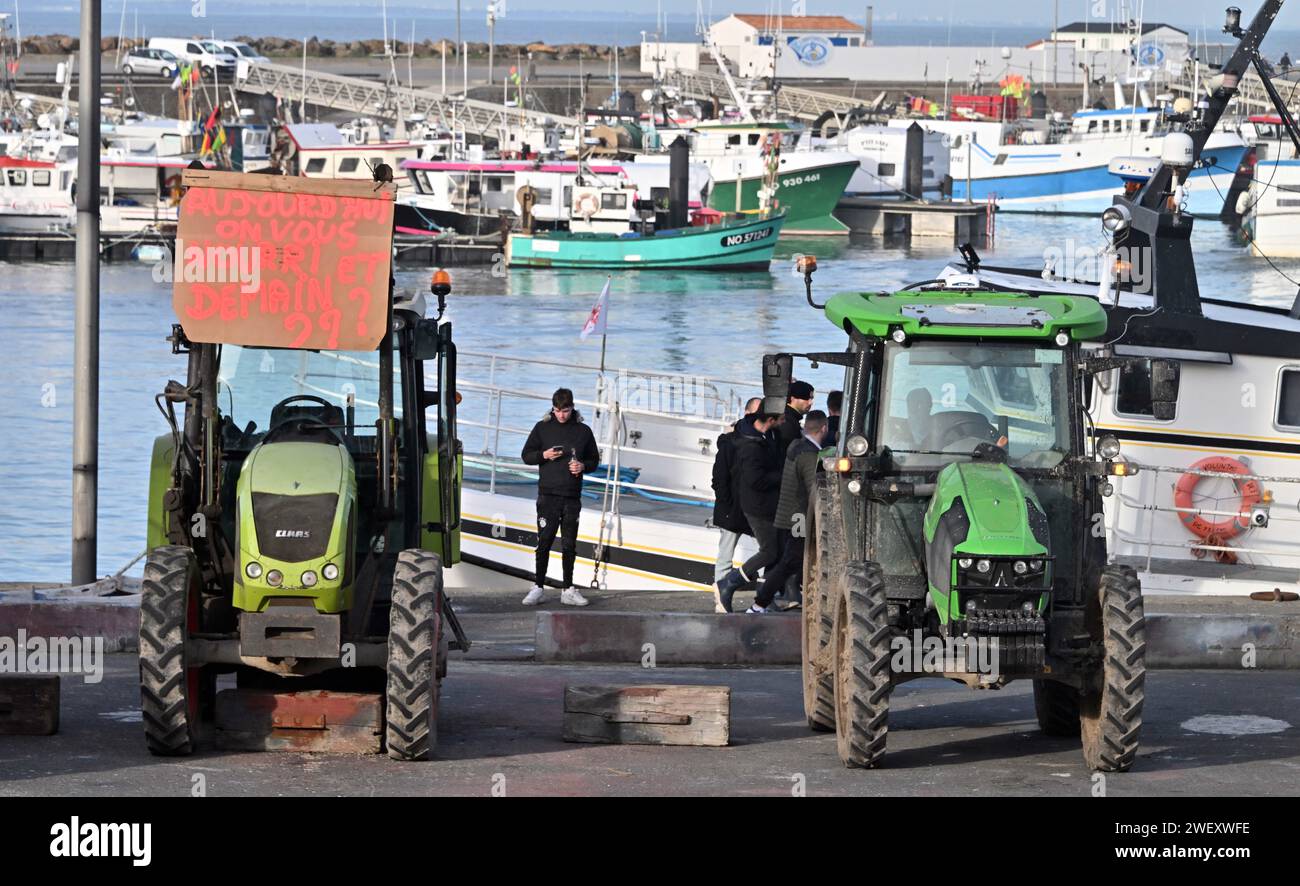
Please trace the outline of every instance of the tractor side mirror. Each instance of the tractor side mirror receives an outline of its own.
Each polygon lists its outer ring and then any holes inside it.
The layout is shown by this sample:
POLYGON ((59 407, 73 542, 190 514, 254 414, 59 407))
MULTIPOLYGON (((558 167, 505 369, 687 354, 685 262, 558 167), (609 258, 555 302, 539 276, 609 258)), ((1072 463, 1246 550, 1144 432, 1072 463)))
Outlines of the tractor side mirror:
POLYGON ((1180 364, 1176 361, 1160 359, 1153 359, 1150 365, 1151 398, 1154 419, 1161 421, 1173 420, 1176 415, 1176 406, 1179 392, 1180 364))
POLYGON ((426 360, 436 358, 438 351, 438 322, 432 319, 422 318, 416 322, 413 331, 413 355, 416 360, 426 360))
POLYGON ((784 413, 788 400, 788 394, 792 376, 793 358, 791 354, 763 355, 762 373, 764 400, 762 410, 766 414, 778 415, 784 413))

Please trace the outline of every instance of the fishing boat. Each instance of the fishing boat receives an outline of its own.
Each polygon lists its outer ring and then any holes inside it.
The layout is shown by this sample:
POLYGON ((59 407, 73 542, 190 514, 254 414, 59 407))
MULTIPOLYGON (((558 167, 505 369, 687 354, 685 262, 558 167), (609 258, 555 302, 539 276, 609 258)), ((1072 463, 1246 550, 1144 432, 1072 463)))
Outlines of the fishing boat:
POLYGON ((722 212, 740 212, 756 210, 770 189, 770 197, 786 214, 784 233, 795 235, 844 235, 850 230, 832 214, 859 165, 858 157, 844 150, 798 148, 802 130, 787 123, 764 123, 714 124, 697 126, 687 131, 692 157, 708 165, 714 182, 707 205, 722 212), (775 173, 773 186, 764 184, 771 173, 775 173))
MULTIPOLYGON (((782 213, 760 214, 738 221, 725 221, 658 230, 631 229, 624 232, 545 231, 532 234, 512 233, 507 240, 506 260, 509 267, 604 269, 616 268, 726 271, 747 270, 767 270, 786 216, 782 213)), ((718 215, 696 214, 699 219, 718 215)))

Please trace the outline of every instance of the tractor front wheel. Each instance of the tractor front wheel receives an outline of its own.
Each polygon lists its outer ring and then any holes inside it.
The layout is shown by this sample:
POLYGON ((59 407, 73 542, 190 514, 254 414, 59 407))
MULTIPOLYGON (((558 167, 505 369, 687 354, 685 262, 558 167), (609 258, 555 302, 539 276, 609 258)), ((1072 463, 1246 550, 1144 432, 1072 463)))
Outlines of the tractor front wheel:
POLYGON ((807 516, 806 536, 807 540, 804 560, 801 652, 804 711, 809 728, 817 732, 829 732, 835 729, 835 704, 830 642, 833 629, 832 609, 827 599, 836 565, 842 562, 844 554, 843 526, 832 491, 832 484, 820 480, 807 516))
POLYGON ((150 551, 145 565, 140 608, 139 663, 143 723, 148 748, 153 754, 171 756, 191 754, 196 747, 201 714, 215 688, 215 682, 200 664, 187 660, 186 637, 198 629, 202 586, 200 567, 193 551, 185 546, 161 546, 150 551))
POLYGON ((439 690, 437 661, 441 643, 442 564, 438 555, 411 548, 398 554, 392 589, 387 657, 386 742, 388 757, 401 760, 428 760, 436 745, 439 690))
POLYGON ((1111 565, 1103 572, 1099 588, 1100 624, 1104 648, 1100 685, 1083 694, 1080 701, 1080 713, 1083 753, 1088 766, 1093 770, 1120 772, 1127 771, 1135 760, 1139 744, 1144 699, 1146 636, 1141 586, 1132 567, 1111 565))
POLYGON ((842 588, 834 601, 834 686, 835 722, 838 750, 842 762, 849 768, 873 768, 879 765, 885 753, 892 678, 890 656, 891 631, 887 619, 886 589, 882 571, 875 562, 849 562, 838 582, 842 588))

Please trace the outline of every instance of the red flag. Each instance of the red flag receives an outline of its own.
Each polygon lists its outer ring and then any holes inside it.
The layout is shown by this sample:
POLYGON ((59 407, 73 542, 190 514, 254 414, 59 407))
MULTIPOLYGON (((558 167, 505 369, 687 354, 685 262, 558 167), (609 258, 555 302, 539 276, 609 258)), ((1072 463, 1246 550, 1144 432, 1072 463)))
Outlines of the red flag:
POLYGON ((580 339, 585 340, 593 333, 597 332, 604 335, 607 328, 608 300, 610 280, 607 276, 606 282, 598 299, 593 307, 585 324, 580 334, 580 339))

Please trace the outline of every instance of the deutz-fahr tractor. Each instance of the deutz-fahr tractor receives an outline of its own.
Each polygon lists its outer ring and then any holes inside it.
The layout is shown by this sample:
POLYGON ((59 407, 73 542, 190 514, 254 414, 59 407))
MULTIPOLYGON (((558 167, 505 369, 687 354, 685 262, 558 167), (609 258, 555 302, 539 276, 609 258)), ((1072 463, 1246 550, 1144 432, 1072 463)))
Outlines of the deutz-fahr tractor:
MULTIPOLYGON (((783 405, 795 357, 845 366, 845 404, 837 448, 821 452, 807 516, 803 622, 803 687, 806 717, 813 731, 836 731, 839 755, 846 767, 877 767, 885 753, 891 690, 901 682, 924 676, 948 677, 978 689, 996 689, 1015 679, 1032 679, 1038 725, 1049 736, 1081 736, 1085 761, 1094 770, 1125 771, 1137 753, 1144 694, 1145 629, 1141 588, 1132 568, 1107 563, 1101 499, 1113 491, 1108 477, 1136 472, 1113 438, 1092 439, 1086 410, 1092 375, 1124 362, 1084 343, 1101 335, 1108 325, 1101 305, 1088 297, 940 290, 838 294, 817 308, 850 339, 846 352, 764 357, 765 410, 783 405)), ((805 270, 811 304, 811 260, 805 270)))
MULTIPOLYGON (((213 732, 218 676, 234 673, 238 688, 289 693, 302 689, 343 689, 382 695, 383 741, 392 759, 425 759, 435 748, 439 688, 450 648, 469 648, 443 590, 442 567, 459 561, 460 456, 456 432, 456 354, 450 322, 440 322, 451 279, 439 271, 431 287, 439 302, 437 319, 425 318, 425 296, 392 300, 391 253, 380 244, 382 288, 375 351, 297 347, 296 332, 281 346, 250 346, 237 340, 192 342, 181 324, 172 326, 172 350, 187 359, 186 382, 170 381, 156 400, 172 430, 155 441, 149 490, 148 555, 144 576, 139 649, 143 718, 148 749, 159 755, 189 754, 213 732), (425 382, 429 360, 437 382, 425 382)), ((213 173, 254 181, 263 189, 278 179, 213 173)))

